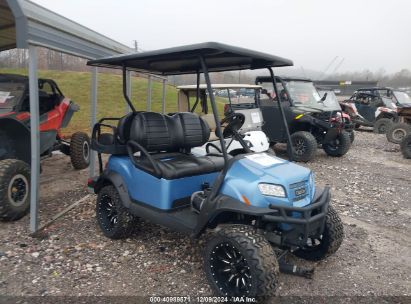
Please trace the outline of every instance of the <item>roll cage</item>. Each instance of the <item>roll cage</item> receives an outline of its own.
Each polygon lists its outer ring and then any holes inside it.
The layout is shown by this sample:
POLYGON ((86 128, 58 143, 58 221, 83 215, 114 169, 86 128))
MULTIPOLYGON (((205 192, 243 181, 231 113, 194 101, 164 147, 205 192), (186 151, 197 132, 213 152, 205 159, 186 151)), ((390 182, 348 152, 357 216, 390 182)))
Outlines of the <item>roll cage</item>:
MULTIPOLYGON (((24 87, 23 91, 19 99, 15 103, 13 110, 18 112, 21 111, 29 111, 28 99, 29 97, 29 79, 27 76, 12 74, 0 74, 0 83, 4 82, 15 83, 21 83, 24 87)), ((64 97, 65 97, 54 80, 50 79, 46 79, 40 78, 42 79, 38 79, 38 86, 40 97, 39 103, 41 103, 41 92, 48 84, 51 91, 51 95, 58 96, 60 102, 64 97)))

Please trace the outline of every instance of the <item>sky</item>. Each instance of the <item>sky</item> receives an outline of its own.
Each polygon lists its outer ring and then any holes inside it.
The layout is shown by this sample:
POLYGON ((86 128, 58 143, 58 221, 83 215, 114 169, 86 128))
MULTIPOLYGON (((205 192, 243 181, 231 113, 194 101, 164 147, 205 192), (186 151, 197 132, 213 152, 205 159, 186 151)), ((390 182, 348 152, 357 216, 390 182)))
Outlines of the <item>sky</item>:
POLYGON ((208 41, 215 41, 253 49, 292 59, 297 68, 331 72, 362 71, 366 69, 376 72, 382 69, 388 73, 393 73, 405 68, 411 69, 411 1, 407 0, 342 0, 171 0, 33 0, 37 3, 113 39, 132 47, 137 39, 140 50, 151 50, 208 41))

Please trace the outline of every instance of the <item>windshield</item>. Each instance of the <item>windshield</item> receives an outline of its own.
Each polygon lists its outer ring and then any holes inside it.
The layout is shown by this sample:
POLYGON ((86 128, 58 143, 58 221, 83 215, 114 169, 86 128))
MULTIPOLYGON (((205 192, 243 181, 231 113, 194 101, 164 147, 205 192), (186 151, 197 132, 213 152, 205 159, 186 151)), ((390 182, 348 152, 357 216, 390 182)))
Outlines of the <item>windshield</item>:
POLYGON ((386 107, 390 109, 396 109, 395 103, 393 102, 391 98, 385 97, 381 97, 382 100, 385 106, 386 107))
POLYGON ((4 109, 10 110, 14 108, 18 103, 22 96, 24 92, 25 87, 23 83, 18 83, 0 82, 0 110, 6 110, 4 109))
POLYGON ((229 103, 229 100, 228 95, 230 95, 230 99, 232 104, 234 104, 255 103, 255 99, 256 89, 242 88, 237 89, 226 89, 215 91, 214 89, 215 95, 216 95, 223 98, 225 103, 229 103))
POLYGON ((314 86, 312 82, 300 81, 287 81, 286 86, 290 95, 291 99, 295 106, 301 106, 314 108, 318 109, 322 109, 326 107, 325 105, 321 100, 321 98, 317 90, 314 86))
POLYGON ((410 105, 411 103, 411 99, 409 95, 407 93, 399 91, 395 91, 393 92, 399 104, 406 104, 410 105))
POLYGON ((334 110, 341 110, 341 108, 337 98, 333 90, 319 90, 319 93, 322 98, 327 92, 327 96, 325 101, 323 102, 326 107, 331 109, 334 110))

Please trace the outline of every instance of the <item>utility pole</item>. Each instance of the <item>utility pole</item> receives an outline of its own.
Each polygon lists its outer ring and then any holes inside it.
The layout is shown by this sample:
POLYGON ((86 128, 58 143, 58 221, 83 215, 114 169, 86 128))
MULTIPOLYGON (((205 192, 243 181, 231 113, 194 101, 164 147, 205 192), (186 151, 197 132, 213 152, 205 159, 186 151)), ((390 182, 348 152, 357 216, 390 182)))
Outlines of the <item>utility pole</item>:
POLYGON ((137 54, 138 51, 138 41, 137 40, 133 40, 134 42, 134 49, 137 54))

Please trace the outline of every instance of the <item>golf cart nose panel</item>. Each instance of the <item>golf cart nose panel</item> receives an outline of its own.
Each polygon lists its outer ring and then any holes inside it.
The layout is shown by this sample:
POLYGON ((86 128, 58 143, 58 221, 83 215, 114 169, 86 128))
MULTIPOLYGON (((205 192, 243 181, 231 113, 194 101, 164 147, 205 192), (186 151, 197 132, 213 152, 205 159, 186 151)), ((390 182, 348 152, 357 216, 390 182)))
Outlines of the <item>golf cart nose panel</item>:
POLYGON ((121 175, 126 184, 131 199, 166 211, 189 204, 190 202, 190 197, 194 192, 202 190, 202 185, 207 183, 211 186, 217 176, 218 172, 211 173, 170 180, 159 178, 136 168, 131 162, 129 156, 111 156, 107 168, 109 171, 113 171, 121 175))
POLYGON ((276 157, 268 156, 272 160, 270 165, 256 162, 253 156, 258 155, 266 155, 266 153, 250 154, 241 159, 236 161, 230 168, 226 176, 225 181, 220 192, 244 202, 246 198, 253 206, 260 207, 266 207, 271 204, 276 205, 280 205, 302 207, 311 203, 315 192, 315 187, 310 178, 311 170, 276 157), (267 196, 262 194, 257 186, 261 183, 280 185, 283 187, 286 193, 286 197, 281 197, 267 196))

